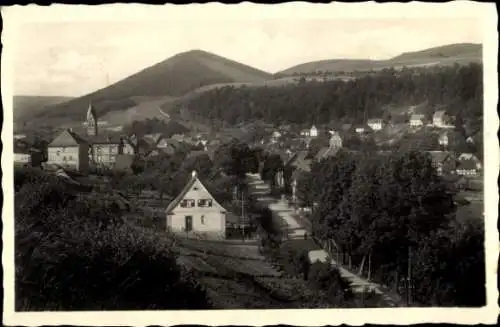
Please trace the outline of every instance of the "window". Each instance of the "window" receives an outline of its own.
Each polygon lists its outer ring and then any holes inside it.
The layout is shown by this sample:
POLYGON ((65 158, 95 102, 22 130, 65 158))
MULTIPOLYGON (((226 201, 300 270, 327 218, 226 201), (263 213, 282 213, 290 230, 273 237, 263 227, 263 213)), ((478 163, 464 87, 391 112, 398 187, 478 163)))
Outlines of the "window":
POLYGON ((201 224, 205 224, 205 219, 203 218, 205 218, 203 214, 201 217, 201 224))
POLYGON ((63 161, 66 161, 66 156, 63 156, 63 161))
POLYGON ((198 200, 198 207, 212 207, 212 200, 210 199, 202 199, 198 200))
POLYGON ((180 206, 183 208, 190 208, 195 207, 195 200, 189 199, 185 199, 181 201, 180 206))
POLYGON ((62 151, 57 151, 56 154, 58 156, 60 156, 60 152, 62 151))
POLYGON ((69 156, 69 160, 73 160, 73 157, 71 156, 69 156))

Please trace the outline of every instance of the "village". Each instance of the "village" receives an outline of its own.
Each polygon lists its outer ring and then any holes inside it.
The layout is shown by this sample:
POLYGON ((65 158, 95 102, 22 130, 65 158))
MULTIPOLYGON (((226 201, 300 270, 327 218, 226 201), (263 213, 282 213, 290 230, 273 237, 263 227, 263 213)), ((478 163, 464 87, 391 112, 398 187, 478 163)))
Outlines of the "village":
POLYGON ((315 209, 296 192, 301 178, 310 173, 313 165, 345 153, 356 153, 360 151, 374 151, 379 154, 390 153, 391 146, 398 152, 393 136, 395 130, 405 130, 400 138, 431 135, 432 144, 422 147, 429 156, 438 175, 453 182, 460 190, 456 199, 466 216, 477 215, 476 219, 482 219, 482 164, 475 153, 461 151, 477 141, 479 130, 463 135, 456 131, 454 119, 446 114, 446 110, 438 110, 430 117, 420 114, 409 114, 406 123, 396 126, 389 120, 379 118, 367 119, 365 124, 313 125, 309 128, 251 124, 237 128, 237 136, 228 129, 223 133, 214 134, 191 131, 166 136, 161 133, 128 135, 116 129, 110 130, 100 123, 95 107, 89 104, 80 129, 72 128, 63 130, 51 140, 31 144, 27 135, 16 135, 14 139, 15 166, 41 170, 54 175, 77 188, 78 197, 113 207, 135 223, 187 239, 209 242, 224 242, 233 248, 238 247, 259 256, 263 234, 259 234, 259 220, 265 211, 272 215, 272 220, 278 223, 287 243, 301 253, 307 252, 308 261, 332 264, 339 269, 341 278, 346 281, 355 294, 378 293, 380 303, 390 306, 411 305, 413 300, 408 295, 412 286, 408 283, 395 292, 371 279, 372 271, 362 265, 354 267, 349 256, 337 247, 334 239, 327 240, 316 237, 310 218, 315 209), (232 142, 243 144, 251 150, 257 163, 233 180, 215 162, 221 154, 219 149, 232 142), (177 181, 179 187, 175 188, 158 185, 172 183, 172 177, 162 178, 161 171, 153 172, 179 153, 185 172, 177 181), (138 161, 154 163, 144 165, 139 174, 134 167, 138 161), (363 144, 374 145, 380 150, 363 148, 363 144), (221 180, 225 181, 224 188, 217 188, 221 180), (154 176, 147 179, 141 176, 154 176))
POLYGON ((356 20, 293 21, 275 20, 236 24, 236 20, 199 23, 188 14, 185 21, 163 19, 153 24, 137 24, 76 22, 23 24, 16 35, 25 39, 16 50, 15 90, 12 95, 13 141, 6 141, 13 161, 13 207, 11 216, 15 265, 12 284, 15 312, 176 310, 374 308, 429 307, 483 307, 486 302, 485 185, 490 182, 485 158, 484 106, 483 38, 466 34, 444 40, 424 40, 435 33, 428 23, 403 27, 407 20, 394 21, 383 38, 360 37, 373 28, 356 20), (403 45, 409 31, 424 38, 417 44, 403 45), (249 33, 259 47, 250 46, 243 34, 249 33), (322 38, 313 46, 309 32, 322 38))
POLYGON ((90 103, 81 127, 78 131, 71 128, 63 130, 51 140, 42 140, 22 134, 14 134, 14 161, 16 166, 29 166, 51 171, 68 169, 85 175, 98 173, 102 171, 117 171, 133 174, 131 166, 136 158, 150 158, 163 154, 172 154, 182 151, 187 153, 187 158, 206 154, 213 162, 215 150, 222 144, 234 138, 239 138, 253 148, 260 148, 268 153, 278 155, 282 161, 282 169, 276 171, 274 178, 278 187, 284 187, 283 168, 290 167, 294 170, 287 182, 291 185, 296 181, 300 172, 308 172, 312 163, 334 156, 341 149, 357 152, 361 143, 373 144, 374 140, 381 153, 397 150, 395 131, 403 132, 404 136, 398 135, 400 139, 415 136, 415 144, 425 143, 422 150, 431 156, 433 164, 439 174, 450 178, 454 176, 464 189, 482 191, 482 163, 476 153, 467 152, 467 146, 481 142, 481 131, 457 131, 454 122, 454 117, 447 115, 446 110, 438 110, 430 117, 423 114, 409 114, 406 123, 396 125, 389 120, 380 118, 367 119, 365 124, 342 124, 301 128, 294 126, 273 126, 269 124, 250 124, 236 129, 239 135, 228 128, 226 133, 202 133, 185 128, 185 132, 166 136, 162 132, 142 135, 127 135, 119 130, 106 128, 104 124, 100 124, 95 108, 90 103))

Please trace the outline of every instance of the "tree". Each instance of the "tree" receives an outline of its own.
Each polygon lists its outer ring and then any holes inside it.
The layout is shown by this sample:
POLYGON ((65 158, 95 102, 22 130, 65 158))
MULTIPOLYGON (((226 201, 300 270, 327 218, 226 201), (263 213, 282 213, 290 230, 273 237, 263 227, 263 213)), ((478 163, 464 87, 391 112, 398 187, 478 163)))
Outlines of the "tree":
POLYGON ((271 189, 274 189, 276 186, 276 176, 278 172, 283 170, 284 166, 283 162, 280 156, 279 155, 271 154, 265 159, 261 175, 261 178, 265 181, 269 181, 271 185, 271 189))
POLYGON ((44 180, 36 178, 26 183, 16 196, 15 204, 16 310, 21 311, 46 310, 92 310, 173 309, 210 309, 210 303, 205 292, 190 274, 177 265, 172 249, 173 243, 165 234, 133 226, 122 219, 121 213, 99 200, 98 193, 94 201, 88 196, 78 198, 72 195, 68 185, 58 178, 50 175, 44 180))
POLYGON ((249 148, 248 145, 237 140, 235 138, 229 142, 221 145, 215 152, 214 157, 214 166, 221 168, 229 175, 234 175, 241 179, 245 177, 248 172, 256 171, 258 162, 257 153, 249 148))

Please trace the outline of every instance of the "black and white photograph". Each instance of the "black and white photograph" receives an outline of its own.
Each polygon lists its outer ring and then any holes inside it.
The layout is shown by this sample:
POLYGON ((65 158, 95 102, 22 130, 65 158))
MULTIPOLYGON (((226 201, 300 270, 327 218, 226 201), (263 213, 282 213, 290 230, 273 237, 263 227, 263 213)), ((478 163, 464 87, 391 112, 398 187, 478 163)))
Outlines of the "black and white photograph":
POLYGON ((325 4, 289 3, 271 6, 247 3, 190 5, 16 6, 3 8, 2 98, 4 113, 2 130, 4 323, 17 325, 98 324, 129 324, 283 324, 307 326, 348 323, 495 322, 498 314, 497 266, 498 252, 498 146, 497 19, 494 5, 461 0, 446 3, 356 4, 325 4))

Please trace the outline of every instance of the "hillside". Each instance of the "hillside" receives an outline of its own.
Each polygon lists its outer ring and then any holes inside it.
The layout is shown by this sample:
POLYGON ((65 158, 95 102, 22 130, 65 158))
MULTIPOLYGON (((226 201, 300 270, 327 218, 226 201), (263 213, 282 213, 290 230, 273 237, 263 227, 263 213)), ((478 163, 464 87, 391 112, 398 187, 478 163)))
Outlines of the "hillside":
POLYGON ((137 101, 137 97, 159 97, 166 96, 177 97, 182 96, 197 88, 212 84, 225 83, 248 83, 261 82, 271 78, 270 74, 222 57, 200 50, 194 50, 179 54, 145 69, 116 83, 92 93, 65 103, 51 106, 43 113, 36 116, 40 118, 49 118, 64 117, 81 119, 91 99, 100 115, 113 111, 122 111, 138 105, 142 101, 137 101))
POLYGON ((360 71, 367 70, 388 68, 392 67, 397 68, 404 66, 412 67, 430 65, 447 65, 455 63, 464 64, 471 62, 482 62, 482 44, 460 43, 431 48, 419 51, 404 53, 388 60, 361 60, 339 59, 316 61, 297 65, 277 73, 277 75, 310 74, 318 71, 327 72, 351 72, 356 70, 360 71))
POLYGON ((13 110, 14 120, 21 120, 28 116, 36 114, 44 110, 45 107, 65 102, 70 100, 74 98, 69 97, 47 96, 38 96, 18 95, 13 97, 13 110))

